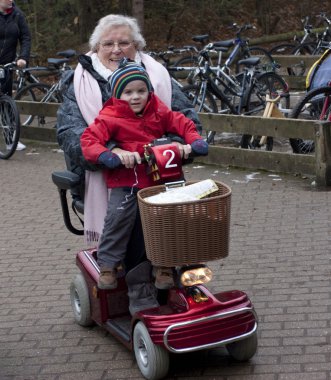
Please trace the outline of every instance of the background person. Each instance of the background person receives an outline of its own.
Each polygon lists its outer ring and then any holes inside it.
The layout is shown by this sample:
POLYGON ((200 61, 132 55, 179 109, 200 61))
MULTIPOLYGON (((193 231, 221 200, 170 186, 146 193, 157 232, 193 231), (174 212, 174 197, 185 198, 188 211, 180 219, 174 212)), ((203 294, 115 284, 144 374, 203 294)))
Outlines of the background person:
MULTIPOLYGON (((20 9, 14 4, 12 0, 0 0, 0 64, 6 64, 16 60, 17 66, 24 67, 27 65, 30 54, 31 44, 31 37, 29 28, 24 15, 20 9), (16 59, 17 46, 19 42, 20 46, 20 50, 16 59)), ((12 71, 7 70, 5 79, 0 79, 0 81, 2 92, 8 94, 10 97, 12 94, 12 80, 13 82, 12 71)), ((26 148, 20 141, 17 146, 17 150, 22 150, 26 148)))
MULTIPOLYGON (((97 242, 102 233, 108 200, 108 192, 103 179, 101 171, 102 165, 89 163, 83 156, 80 143, 80 138, 86 127, 94 121, 106 100, 111 96, 107 88, 108 80, 118 67, 120 60, 125 57, 133 60, 145 68, 150 78, 155 93, 164 104, 176 111, 180 111, 195 122, 197 129, 201 128, 197 114, 189 101, 176 85, 174 86, 166 69, 158 62, 142 51, 146 44, 135 19, 125 16, 111 14, 100 19, 90 38, 90 52, 84 55, 79 56, 79 62, 74 73, 66 72, 68 76, 63 78, 69 84, 57 116, 57 136, 59 144, 65 154, 68 168, 78 174, 85 183, 85 188, 78 187, 72 196, 84 197, 84 222, 85 238, 87 243, 97 242)), ((132 152, 121 150, 113 145, 113 152, 121 155, 125 163, 130 163, 133 159, 132 152)), ((185 145, 177 144, 182 152, 186 149, 185 145)))

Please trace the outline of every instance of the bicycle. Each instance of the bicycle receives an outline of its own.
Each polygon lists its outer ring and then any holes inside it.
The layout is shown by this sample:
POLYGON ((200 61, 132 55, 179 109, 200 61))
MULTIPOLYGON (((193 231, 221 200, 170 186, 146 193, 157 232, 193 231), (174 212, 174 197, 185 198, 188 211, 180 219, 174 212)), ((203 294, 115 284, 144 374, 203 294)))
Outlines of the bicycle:
MULTIPOLYGON (((1 128, 0 137, 0 159, 9 159, 13 155, 16 150, 20 135, 20 119, 18 110, 15 101, 8 95, 4 94, 0 87, 0 130, 1 128)), ((16 63, 8 63, 0 66, 0 78, 5 80, 7 73, 8 69, 16 63)))
MULTIPOLYGON (((41 71, 50 69, 56 76, 57 80, 51 85, 40 82, 37 78, 37 82, 31 83, 19 89, 15 95, 14 99, 18 101, 31 101, 44 103, 46 102, 61 103, 63 99, 61 89, 64 83, 61 77, 64 71, 72 70, 72 67, 68 65, 70 58, 48 58, 48 67, 39 68, 41 71)), ((25 126, 31 125, 35 117, 34 115, 21 114, 21 124, 25 126)), ((38 118, 38 124, 44 125, 46 123, 45 116, 41 115, 38 118)), ((26 69, 25 74, 38 68, 38 67, 26 69)), ((72 55, 77 53, 70 49, 68 52, 72 55)), ((33 78, 31 74, 30 72, 30 78, 33 78)), ((64 52, 59 52, 63 54, 64 52)))
POLYGON ((224 41, 219 41, 217 46, 221 46, 229 48, 233 46, 233 49, 225 62, 225 66, 229 68, 232 64, 236 64, 236 73, 241 71, 239 60, 259 55, 260 59, 258 68, 263 71, 274 71, 276 67, 272 57, 266 49, 256 46, 249 46, 249 39, 241 37, 241 34, 246 31, 252 29, 256 29, 255 25, 249 24, 245 24, 239 27, 235 22, 231 28, 236 30, 236 35, 235 39, 224 41))
POLYGON ((323 33, 317 34, 313 41, 307 41, 308 36, 311 36, 311 32, 312 28, 308 30, 307 35, 301 40, 299 45, 293 50, 292 54, 297 55, 303 55, 307 54, 312 55, 319 55, 323 53, 328 47, 331 40, 331 34, 330 29, 331 21, 326 14, 323 12, 315 17, 321 18, 326 25, 325 29, 324 29, 323 33))
MULTIPOLYGON (((294 108, 290 116, 291 118, 308 120, 312 120, 331 121, 331 82, 329 82, 328 86, 319 87, 312 90, 308 92, 294 108)), ((305 154, 313 153, 315 150, 315 144, 313 140, 307 140, 291 138, 290 143, 294 153, 305 154)))
MULTIPOLYGON (((53 77, 57 77, 61 74, 61 70, 58 66, 60 61, 56 58, 48 58, 47 63, 49 64, 46 66, 34 66, 22 68, 15 67, 10 70, 15 72, 16 77, 13 81, 13 93, 15 94, 23 88, 30 84, 39 83, 48 84, 40 80, 40 77, 53 77)), ((67 50, 58 52, 57 51, 56 55, 70 60, 77 56, 77 51, 70 49, 67 50)))
MULTIPOLYGON (((163 52, 155 53, 156 52, 149 53, 151 56, 156 57, 161 59, 163 65, 165 66, 173 80, 180 88, 183 88, 185 82, 192 84, 194 80, 198 66, 202 65, 203 61, 199 57, 193 66, 189 64, 186 66, 186 59, 189 57, 185 57, 179 60, 175 63, 171 62, 170 57, 171 56, 183 53, 185 51, 192 48, 191 46, 187 46, 182 49, 171 49, 163 52), (183 61, 183 66, 179 63, 183 61)), ((223 47, 218 47, 217 42, 213 43, 210 43, 204 47, 211 53, 217 54, 217 65, 210 67, 218 73, 221 68, 222 53, 228 51, 228 49, 223 47)), ((200 38, 207 36, 206 34, 200 38)), ((210 61, 210 65, 212 65, 211 60, 210 61)), ((194 38, 200 37, 199 35, 194 38)))
MULTIPOLYGON (((321 13, 315 17, 322 18, 326 25, 325 29, 323 33, 317 34, 313 34, 313 26, 309 22, 309 16, 305 17, 302 21, 304 25, 304 34, 301 40, 296 35, 294 39, 294 43, 287 43, 274 46, 274 47, 268 51, 272 55, 310 55, 319 55, 323 53, 329 46, 331 39, 331 34, 329 28, 331 24, 331 21, 325 13, 321 13)), ((298 64, 287 67, 288 75, 301 76, 304 74, 306 68, 303 62, 298 64)))
MULTIPOLYGON (((256 115, 264 110, 267 93, 271 97, 277 96, 281 93, 288 93, 288 87, 285 81, 277 74, 273 72, 261 72, 258 68, 261 59, 257 57, 253 57, 241 60, 237 63, 245 67, 242 73, 236 76, 229 74, 222 68, 217 75, 210 65, 208 49, 199 53, 204 58, 204 66, 197 69, 196 75, 198 79, 197 84, 185 86, 182 90, 192 102, 198 112, 208 112, 228 114, 233 114, 256 115)), ((207 143, 214 143, 215 131, 207 131, 207 143)), ((289 95, 286 98, 286 108, 289 108, 289 95)))
POLYGON ((196 63, 193 68, 189 66, 186 67, 185 62, 184 62, 183 66, 179 65, 172 61, 170 57, 176 56, 190 51, 190 47, 179 48, 175 48, 169 47, 167 51, 155 52, 150 51, 148 54, 161 63, 168 71, 170 75, 177 84, 181 87, 183 86, 181 81, 187 81, 191 71, 195 69, 196 63))
MULTIPOLYGON (((195 46, 189 45, 184 47, 190 54, 189 56, 185 56, 172 63, 168 62, 167 61, 166 66, 171 75, 177 79, 184 79, 190 84, 194 84, 194 73, 198 68, 198 67, 203 65, 203 61, 201 58, 201 52, 208 50, 213 54, 209 54, 210 65, 217 73, 223 66, 223 70, 230 72, 230 66, 236 63, 236 72, 238 73, 242 68, 237 63, 240 58, 247 58, 253 56, 260 56, 260 69, 266 71, 274 71, 278 66, 274 62, 270 54, 264 49, 256 46, 250 47, 248 43, 249 40, 241 37, 242 32, 250 29, 254 29, 256 27, 250 24, 246 24, 240 27, 236 24, 234 24, 230 27, 236 29, 236 38, 231 40, 211 42, 206 45, 200 50, 195 46), (228 57, 224 65, 221 65, 222 54, 228 52, 230 48, 233 48, 228 57), (176 74, 180 70, 180 75, 176 74)), ((209 38, 209 34, 191 37, 193 40, 201 45, 205 44, 209 38)))
POLYGON ((294 38, 293 43, 282 43, 278 45, 273 46, 269 51, 269 52, 272 56, 275 55, 292 55, 294 50, 296 50, 298 46, 305 43, 310 39, 310 42, 314 42, 311 39, 313 26, 309 23, 309 16, 307 16, 301 20, 303 24, 304 35, 303 35, 302 39, 299 39, 296 35, 294 38))
MULTIPOLYGON (((272 57, 266 49, 256 46, 249 46, 249 39, 242 37, 242 33, 251 29, 257 29, 253 24, 245 24, 239 27, 235 22, 230 28, 235 30, 235 38, 227 40, 213 42, 214 48, 222 48, 227 50, 232 49, 224 65, 230 70, 231 65, 235 65, 236 69, 235 70, 238 74, 242 69, 238 63, 240 59, 248 58, 254 56, 260 56, 259 66, 260 70, 267 71, 274 71, 276 67, 272 57)), ((198 51, 196 48, 195 53, 188 57, 184 57, 174 63, 173 66, 189 66, 193 68, 196 67, 199 62, 200 53, 209 45, 205 45, 202 50, 198 51)))

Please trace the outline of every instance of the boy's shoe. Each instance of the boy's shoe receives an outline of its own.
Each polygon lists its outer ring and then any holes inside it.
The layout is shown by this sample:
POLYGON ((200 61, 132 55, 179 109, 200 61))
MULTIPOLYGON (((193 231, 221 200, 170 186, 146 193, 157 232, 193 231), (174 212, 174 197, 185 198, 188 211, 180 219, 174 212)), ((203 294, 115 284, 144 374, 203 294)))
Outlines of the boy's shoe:
POLYGON ((104 268, 100 270, 100 275, 98 281, 98 288, 103 289, 115 289, 117 286, 117 273, 116 269, 104 268))
POLYGON ((174 282, 172 269, 167 267, 156 267, 154 272, 155 274, 155 287, 159 289, 169 289, 174 286, 174 282))

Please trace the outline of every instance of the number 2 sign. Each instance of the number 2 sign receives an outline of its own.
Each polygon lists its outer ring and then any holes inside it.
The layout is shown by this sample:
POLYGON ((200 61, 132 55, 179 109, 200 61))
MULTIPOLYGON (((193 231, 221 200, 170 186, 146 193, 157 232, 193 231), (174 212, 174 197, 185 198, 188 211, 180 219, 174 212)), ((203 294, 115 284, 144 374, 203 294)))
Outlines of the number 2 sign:
POLYGON ((153 158, 152 161, 154 177, 155 180, 168 181, 177 180, 182 177, 182 162, 179 150, 176 144, 172 143, 171 144, 159 145, 150 147, 153 158))

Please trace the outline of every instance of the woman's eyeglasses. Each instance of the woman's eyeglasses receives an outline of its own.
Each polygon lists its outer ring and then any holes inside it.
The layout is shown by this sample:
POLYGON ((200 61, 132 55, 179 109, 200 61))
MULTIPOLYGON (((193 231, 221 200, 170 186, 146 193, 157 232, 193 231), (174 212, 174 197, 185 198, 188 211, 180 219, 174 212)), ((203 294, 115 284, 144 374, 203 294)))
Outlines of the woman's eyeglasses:
POLYGON ((121 41, 117 42, 109 41, 103 41, 105 42, 100 42, 99 45, 101 45, 104 50, 106 50, 110 51, 114 49, 117 44, 117 46, 118 48, 122 50, 128 49, 133 43, 133 41, 121 41))

